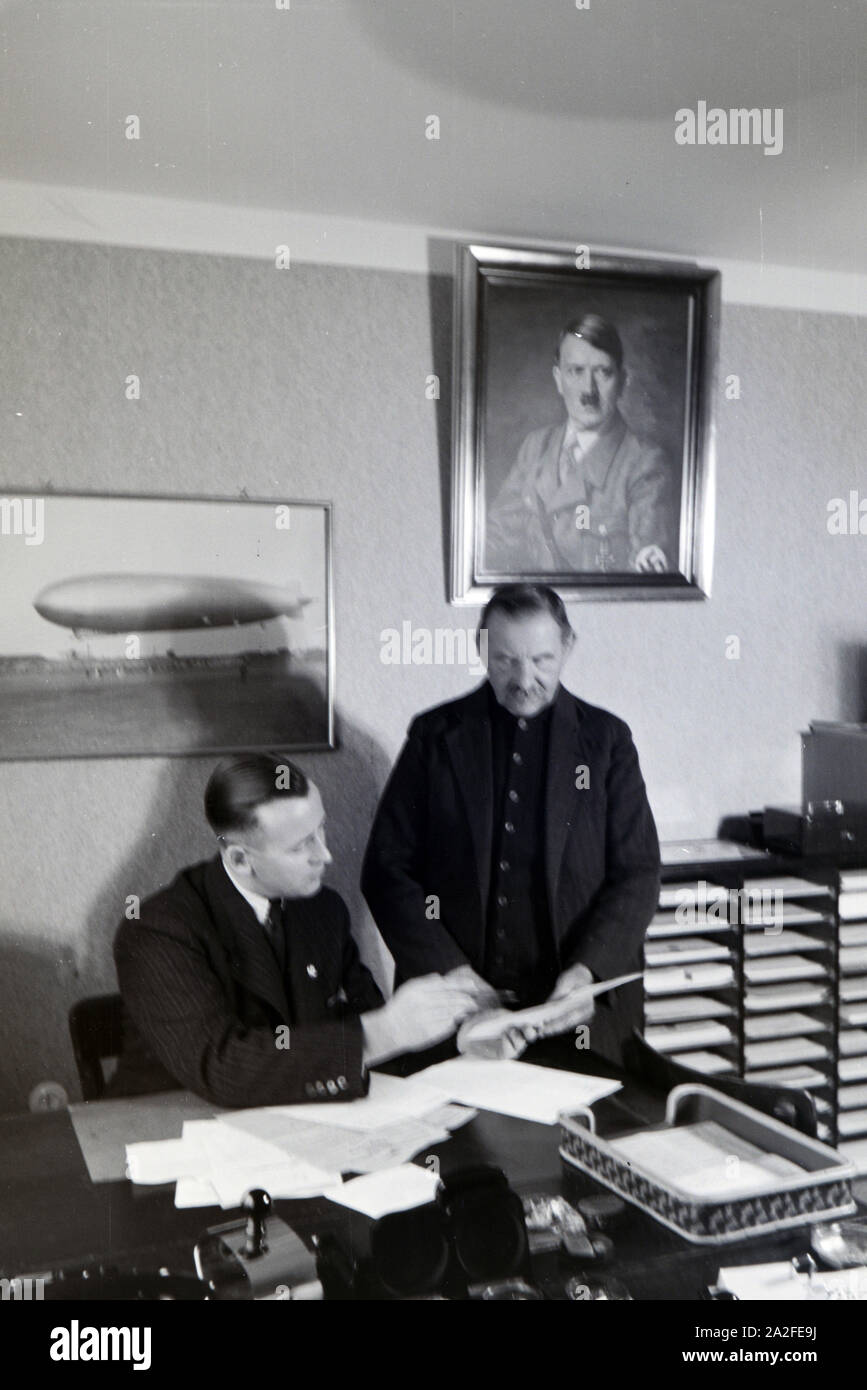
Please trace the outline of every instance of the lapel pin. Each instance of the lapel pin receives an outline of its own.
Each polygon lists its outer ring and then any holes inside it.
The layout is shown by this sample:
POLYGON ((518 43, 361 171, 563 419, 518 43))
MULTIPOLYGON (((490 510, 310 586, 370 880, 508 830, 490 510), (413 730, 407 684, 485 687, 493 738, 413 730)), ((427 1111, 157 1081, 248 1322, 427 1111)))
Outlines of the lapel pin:
POLYGON ((318 970, 314 964, 311 963, 307 965, 306 969, 308 976, 312 979, 318 978, 318 970))

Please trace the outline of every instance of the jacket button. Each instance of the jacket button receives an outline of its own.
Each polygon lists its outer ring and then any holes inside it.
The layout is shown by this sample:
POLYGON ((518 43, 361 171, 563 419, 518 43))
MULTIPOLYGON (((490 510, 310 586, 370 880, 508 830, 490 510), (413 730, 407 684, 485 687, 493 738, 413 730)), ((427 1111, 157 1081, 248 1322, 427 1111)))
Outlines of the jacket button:
POLYGON ((515 829, 514 824, 510 821, 506 821, 504 825, 504 829, 506 833, 510 834, 514 833, 515 829))
POLYGON ((345 1090, 349 1087, 345 1076, 342 1075, 337 1078, 337 1085, 340 1090, 345 1090))
POLYGON ((503 908, 507 906, 509 901, 508 897, 503 894, 498 895, 496 900, 499 907, 503 908))
POLYGON ((332 1079, 328 1079, 326 1085, 329 1094, 334 1095, 338 1094, 338 1087, 336 1082, 332 1079))
POLYGON ((315 1096, 316 1092, 315 1087, 312 1083, 305 1083, 305 1094, 311 1097, 315 1096))
POLYGON ((319 1079, 315 1084, 316 1093, 320 1095, 326 1094, 326 1088, 324 1083, 319 1079))
POLYGON ((318 971, 314 963, 309 963, 306 967, 307 975, 312 979, 318 978, 318 971))

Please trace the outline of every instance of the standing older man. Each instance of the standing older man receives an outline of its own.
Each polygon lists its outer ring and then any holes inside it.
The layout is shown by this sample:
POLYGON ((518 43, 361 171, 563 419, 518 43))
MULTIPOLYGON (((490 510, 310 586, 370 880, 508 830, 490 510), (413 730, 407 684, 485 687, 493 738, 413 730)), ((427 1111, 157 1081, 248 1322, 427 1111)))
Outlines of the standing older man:
MULTIPOLYGON (((547 586, 517 585, 498 589, 485 607, 480 625, 487 633, 488 682, 468 695, 417 716, 382 798, 372 827, 361 884, 382 935, 394 957, 399 979, 466 966, 499 991, 510 991, 521 1006, 583 990, 585 998, 576 1020, 594 1013, 588 984, 641 968, 642 937, 658 901, 659 845, 630 731, 618 717, 575 698, 559 682, 574 636, 561 599, 547 586)), ((604 998, 590 1030, 593 1049, 615 1057, 638 1016, 639 997, 634 986, 604 998)))
POLYGON ((115 939, 115 959, 126 1016, 124 1050, 111 1095, 184 1086, 217 1105, 233 1107, 351 1099, 367 1093, 367 1068, 447 1039, 478 1006, 479 988, 461 976, 413 980, 385 1003, 374 980, 359 958, 344 901, 321 881, 331 858, 325 839, 325 815, 319 792, 298 767, 276 754, 251 753, 227 759, 215 768, 205 792, 205 812, 220 849, 216 857, 182 871, 170 886, 141 904, 140 919, 123 921, 115 939))
POLYGON ((618 408, 626 380, 621 339, 615 327, 597 314, 587 314, 563 328, 556 347, 553 376, 567 413, 566 421, 533 430, 521 444, 516 462, 489 510, 484 547, 485 569, 493 572, 574 571, 607 572, 664 572, 672 567, 673 556, 669 469, 661 449, 638 440, 628 428, 618 408))

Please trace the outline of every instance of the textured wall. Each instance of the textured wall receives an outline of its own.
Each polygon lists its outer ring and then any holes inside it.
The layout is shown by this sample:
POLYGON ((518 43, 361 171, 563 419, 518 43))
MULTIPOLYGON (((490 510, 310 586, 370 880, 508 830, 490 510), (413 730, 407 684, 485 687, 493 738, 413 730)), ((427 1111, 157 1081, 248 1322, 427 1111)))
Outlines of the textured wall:
MULTIPOLYGON (((447 495, 451 282, 397 273, 303 266, 284 272, 241 260, 19 241, 0 242, 0 275, 6 304, 0 353, 4 415, 0 492, 51 484, 65 490, 328 498, 335 503, 335 570, 339 752, 302 759, 324 790, 336 862, 330 880, 348 896, 369 959, 383 963, 359 903, 356 879, 374 801, 413 712, 468 688, 467 672, 441 667, 392 667, 380 663, 380 631, 406 621, 431 628, 472 625, 477 612, 447 606, 443 531, 447 495), (426 401, 423 381, 434 369, 445 386, 440 403, 426 401), (142 377, 142 400, 126 402, 122 378, 132 371, 142 377)), ((576 604, 571 611, 580 636, 566 679, 575 691, 624 715, 633 727, 662 834, 712 835, 721 815, 799 796, 799 732, 811 717, 865 717, 864 616, 867 540, 826 534, 826 501, 856 486, 856 450, 866 431, 861 380, 862 320, 732 307, 723 314, 722 367, 741 376, 741 401, 720 403, 718 512, 714 598, 708 603, 576 604), (741 660, 725 660, 725 638, 741 637, 741 660)), ((0 1109, 22 1107, 34 1082, 52 1076, 77 1092, 64 1017, 72 999, 114 986, 109 943, 126 894, 151 892, 181 865, 210 851, 198 808, 210 761, 183 759, 0 764, 2 895, 0 904, 0 1109)))

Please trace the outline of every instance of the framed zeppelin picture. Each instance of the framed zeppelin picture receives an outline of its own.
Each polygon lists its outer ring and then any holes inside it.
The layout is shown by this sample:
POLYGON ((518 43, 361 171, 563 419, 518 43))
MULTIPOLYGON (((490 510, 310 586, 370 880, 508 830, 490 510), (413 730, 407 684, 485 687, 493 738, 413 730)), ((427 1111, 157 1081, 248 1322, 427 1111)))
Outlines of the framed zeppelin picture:
POLYGON ((451 602, 483 603, 497 583, 544 581, 574 599, 703 598, 710 593, 713 537, 714 391, 720 295, 719 272, 692 264, 602 256, 580 246, 569 253, 484 245, 460 246, 456 274, 455 416, 453 466, 451 602))
POLYGON ((0 756, 7 760, 139 755, 208 754, 251 749, 308 750, 334 747, 330 506, 310 502, 18 493, 0 498, 0 587, 5 616, 0 635, 0 756))

